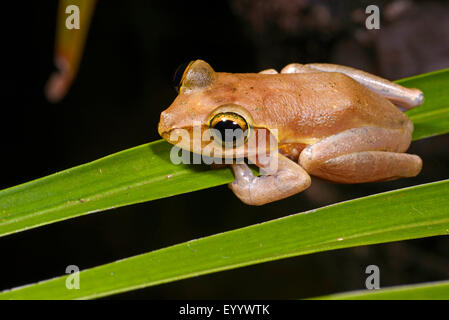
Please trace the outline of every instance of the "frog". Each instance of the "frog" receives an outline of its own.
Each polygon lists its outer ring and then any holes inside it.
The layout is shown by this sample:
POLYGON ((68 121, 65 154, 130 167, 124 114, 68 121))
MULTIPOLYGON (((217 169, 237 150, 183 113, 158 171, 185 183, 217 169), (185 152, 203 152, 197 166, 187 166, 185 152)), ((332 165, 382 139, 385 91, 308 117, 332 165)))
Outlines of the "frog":
MULTIPOLYGON (((246 134, 243 143, 231 145, 236 140, 222 141, 234 148, 233 159, 251 158, 250 162, 234 162, 230 164, 235 178, 228 186, 239 199, 248 205, 262 205, 290 197, 307 189, 312 184, 311 176, 334 183, 351 184, 386 181, 417 176, 422 169, 422 159, 417 155, 406 153, 411 143, 414 126, 404 111, 423 105, 424 93, 416 88, 407 88, 391 81, 359 69, 330 63, 288 64, 279 72, 273 68, 254 73, 237 73, 217 72, 204 60, 198 59, 189 63, 177 71, 176 82, 177 96, 168 108, 161 113, 158 128, 160 136, 173 145, 179 144, 179 138, 172 138, 175 131, 186 130, 191 136, 196 126, 202 131, 210 129, 239 129, 246 134), (259 162, 248 146, 258 132, 265 132, 271 137, 276 130, 276 150, 259 162), (263 169, 276 162, 275 170, 267 170, 266 174, 256 175, 248 164, 252 163, 263 169)), ((201 154, 207 149, 205 142, 180 144, 182 149, 201 154)))

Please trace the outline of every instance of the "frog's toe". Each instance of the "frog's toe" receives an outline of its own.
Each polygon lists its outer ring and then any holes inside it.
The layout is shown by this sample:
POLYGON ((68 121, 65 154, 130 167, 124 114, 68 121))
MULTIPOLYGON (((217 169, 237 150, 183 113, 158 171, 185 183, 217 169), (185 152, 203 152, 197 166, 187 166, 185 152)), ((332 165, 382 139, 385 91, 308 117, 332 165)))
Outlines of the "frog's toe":
POLYGON ((278 73, 275 69, 271 68, 269 69, 268 69, 258 72, 261 74, 278 74, 278 73))

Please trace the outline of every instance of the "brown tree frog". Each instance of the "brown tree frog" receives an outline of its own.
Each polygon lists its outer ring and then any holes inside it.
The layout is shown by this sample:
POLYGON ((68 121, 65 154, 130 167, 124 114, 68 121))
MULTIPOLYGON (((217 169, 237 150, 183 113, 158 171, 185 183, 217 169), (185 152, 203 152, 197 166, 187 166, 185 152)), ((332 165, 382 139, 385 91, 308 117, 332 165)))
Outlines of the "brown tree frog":
MULTIPOLYGON (((224 128, 233 129, 240 128, 246 135, 243 145, 235 145, 233 157, 250 157, 251 150, 246 146, 258 132, 276 130, 277 151, 267 161, 277 161, 276 171, 262 176, 255 176, 245 162, 231 164, 236 179, 228 185, 242 201, 251 205, 261 205, 291 196, 308 188, 311 183, 310 175, 338 183, 360 183, 391 180, 399 178, 416 176, 422 169, 422 160, 416 155, 405 153, 411 143, 413 123, 398 107, 409 109, 423 104, 424 96, 420 90, 407 88, 366 72, 344 66, 329 64, 289 64, 279 73, 272 68, 258 73, 233 73, 215 72, 209 64, 200 59, 190 63, 180 75, 179 94, 169 108, 162 112, 158 129, 159 134, 170 143, 177 145, 178 141, 170 137, 173 132, 182 129, 192 133, 195 125, 204 130, 211 128, 220 130, 224 128)), ((185 143, 181 148, 201 154, 207 145, 201 141, 195 150, 194 143, 185 143)), ((257 166, 266 167, 268 163, 258 163, 257 158, 254 162, 257 166)), ((222 142, 231 143, 235 140, 222 142)))

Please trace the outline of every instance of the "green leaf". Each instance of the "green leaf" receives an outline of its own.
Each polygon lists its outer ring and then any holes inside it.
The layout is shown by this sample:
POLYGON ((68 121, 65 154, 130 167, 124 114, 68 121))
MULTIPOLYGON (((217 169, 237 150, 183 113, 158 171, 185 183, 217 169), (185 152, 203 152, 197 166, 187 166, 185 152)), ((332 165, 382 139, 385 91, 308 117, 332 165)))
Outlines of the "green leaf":
POLYGON ((399 286, 376 290, 370 290, 356 291, 325 296, 314 298, 316 300, 449 300, 449 281, 440 281, 438 282, 434 282, 419 284, 399 286))
POLYGON ((437 182, 375 195, 333 205, 314 210, 187 242, 86 270, 80 273, 81 288, 77 290, 66 290, 66 275, 57 278, 14 290, 0 293, 0 299, 81 299, 101 297, 117 293, 210 273, 289 257, 342 248, 409 239, 449 234, 449 180, 437 182))
MULTIPOLYGON (((229 169, 211 170, 199 165, 173 165, 169 157, 171 146, 161 140, 151 143, 126 150, 89 163, 14 187, 0 191, 0 236, 13 233, 86 214, 136 203, 143 202, 207 188, 231 182, 234 177, 229 169)), ((399 81, 404 86, 422 88, 425 94, 426 100, 424 105, 408 112, 415 124, 415 139, 446 133, 449 129, 449 96, 440 93, 449 91, 449 69, 444 70, 399 81)))
POLYGON ((206 166, 200 165, 174 165, 170 160, 171 145, 164 141, 160 140, 114 154, 98 160, 11 188, 0 191, 0 236, 90 213, 141 202, 162 198, 215 186, 232 181, 233 177, 232 173, 229 169, 211 170, 206 166))

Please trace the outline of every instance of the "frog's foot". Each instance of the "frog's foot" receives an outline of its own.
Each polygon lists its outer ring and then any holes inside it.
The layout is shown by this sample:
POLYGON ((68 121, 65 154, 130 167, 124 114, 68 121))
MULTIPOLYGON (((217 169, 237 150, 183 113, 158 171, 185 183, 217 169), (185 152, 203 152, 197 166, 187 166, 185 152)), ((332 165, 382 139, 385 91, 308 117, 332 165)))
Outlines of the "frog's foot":
POLYGON ((236 164, 232 165, 235 177, 235 181, 229 184, 229 186, 237 197, 241 199, 244 203, 251 205, 261 205, 282 199, 298 193, 309 187, 311 183, 311 179, 307 172, 296 163, 279 154, 276 158, 278 162, 276 173, 269 175, 255 176, 246 164, 236 164))
POLYGON ((424 97, 423 92, 415 88, 407 88, 385 79, 361 70, 341 65, 319 63, 302 65, 302 64, 293 63, 288 65, 281 70, 281 73, 299 73, 322 72, 335 72, 342 73, 352 78, 373 91, 385 97, 396 105, 405 109, 410 109, 420 105, 424 102, 424 97))
POLYGON ((414 177, 421 171, 422 161, 420 157, 411 154, 401 153, 407 149, 410 142, 410 133, 397 131, 388 129, 369 127, 348 130, 322 140, 304 149, 300 155, 299 162, 308 173, 330 181, 342 183, 359 183, 392 180, 404 177, 414 177))

